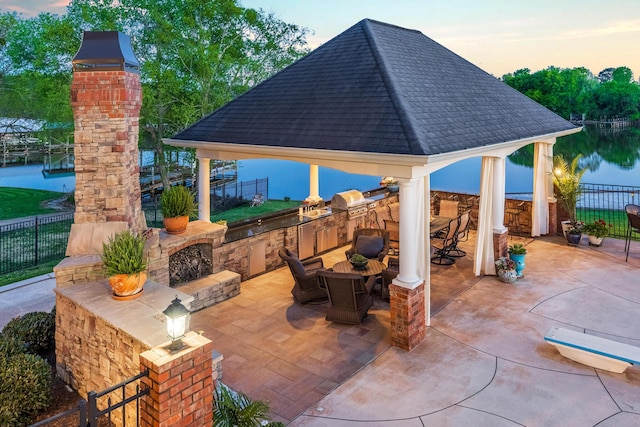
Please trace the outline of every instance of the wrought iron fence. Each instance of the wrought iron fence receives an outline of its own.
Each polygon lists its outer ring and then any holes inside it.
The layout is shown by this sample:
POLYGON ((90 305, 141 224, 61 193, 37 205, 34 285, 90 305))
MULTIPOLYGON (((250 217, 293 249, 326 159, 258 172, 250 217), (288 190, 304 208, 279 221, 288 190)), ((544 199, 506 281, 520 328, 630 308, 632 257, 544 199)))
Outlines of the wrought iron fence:
POLYGON ((0 225, 0 274, 4 274, 51 261, 64 258, 73 217, 73 213, 62 213, 64 214, 47 215, 23 221, 0 225))
POLYGON ((640 200, 640 187, 636 186, 608 185, 584 183, 581 184, 582 192, 577 204, 577 219, 586 223, 597 221, 601 219, 611 225, 609 231, 609 236, 619 238, 624 238, 627 230, 628 220, 624 208, 627 204, 639 204, 640 200))
POLYGON ((149 394, 149 388, 140 385, 139 380, 149 375, 148 369, 133 377, 100 392, 92 391, 88 393, 88 400, 81 399, 76 407, 31 425, 28 427, 43 427, 62 419, 67 419, 66 425, 76 425, 80 427, 89 427, 98 426, 98 420, 104 416, 107 425, 113 425, 112 413, 121 408, 118 418, 119 425, 125 426, 140 425, 140 399, 144 396, 149 394), (101 411, 98 407, 99 398, 107 398, 106 406, 101 411), (77 423, 71 420, 71 418, 77 419, 77 423), (126 414, 129 407, 129 415, 126 414))

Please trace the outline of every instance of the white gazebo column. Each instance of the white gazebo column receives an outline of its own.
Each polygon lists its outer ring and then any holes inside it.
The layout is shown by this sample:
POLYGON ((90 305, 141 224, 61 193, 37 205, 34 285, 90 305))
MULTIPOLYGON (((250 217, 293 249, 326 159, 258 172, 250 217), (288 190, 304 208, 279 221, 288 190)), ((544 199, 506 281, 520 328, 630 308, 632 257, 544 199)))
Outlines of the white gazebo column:
POLYGON ((198 219, 208 222, 211 222, 210 217, 210 159, 208 158, 198 158, 199 163, 198 180, 198 219))
POLYGON ((508 230, 504 225, 505 197, 505 171, 506 157, 492 158, 493 166, 493 202, 492 213, 493 243, 494 249, 492 254, 486 255, 492 255, 491 264, 496 259, 507 255, 508 245, 508 230))
POLYGON ((417 249, 424 244, 424 233, 416 233, 416 230, 424 229, 420 223, 424 217, 422 210, 421 195, 417 193, 418 187, 415 180, 399 179, 400 221, 399 228, 400 240, 399 273, 389 287, 390 295, 390 309, 391 341, 392 345, 397 346, 408 351, 420 343, 426 335, 425 285, 418 273, 418 262, 422 251, 417 249))
POLYGON ((316 204, 323 200, 319 195, 319 188, 318 169, 317 165, 310 164, 309 175, 309 196, 305 200, 311 204, 316 204))

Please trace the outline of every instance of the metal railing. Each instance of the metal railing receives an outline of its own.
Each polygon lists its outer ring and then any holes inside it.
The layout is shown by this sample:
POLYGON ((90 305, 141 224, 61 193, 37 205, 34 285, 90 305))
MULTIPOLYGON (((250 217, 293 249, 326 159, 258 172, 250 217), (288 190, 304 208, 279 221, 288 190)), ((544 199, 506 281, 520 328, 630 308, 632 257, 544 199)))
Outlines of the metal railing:
POLYGON ((38 216, 32 219, 0 225, 0 275, 56 260, 64 258, 74 213, 64 213, 54 215, 38 216))
POLYGON ((627 230, 628 220, 624 208, 628 204, 640 204, 640 186, 633 186, 611 185, 581 183, 582 193, 577 204, 577 220, 585 223, 589 223, 597 221, 601 219, 611 225, 609 229, 609 237, 624 238, 627 230))
MULTIPOLYGON (((92 391, 88 393, 88 400, 81 399, 76 407, 31 425, 28 427, 43 427, 48 425, 55 421, 72 417, 77 413, 77 423, 78 427, 98 426, 98 420, 102 417, 106 418, 108 425, 112 425, 112 413, 118 409, 122 409, 121 416, 119 417, 120 425, 124 426, 131 425, 127 420, 134 420, 136 426, 140 426, 140 399, 144 396, 149 394, 149 389, 146 387, 140 387, 138 380, 149 375, 148 369, 139 374, 107 389, 100 392, 92 391), (98 409, 98 399, 107 397, 107 404, 104 410, 98 409), (131 392, 127 393, 128 386, 133 384, 135 382, 135 392, 131 392), (133 415, 127 416, 127 407, 134 411, 133 415), (112 394, 119 392, 119 396, 112 397, 112 394)), ((76 425, 76 422, 68 420, 68 425, 76 425)))

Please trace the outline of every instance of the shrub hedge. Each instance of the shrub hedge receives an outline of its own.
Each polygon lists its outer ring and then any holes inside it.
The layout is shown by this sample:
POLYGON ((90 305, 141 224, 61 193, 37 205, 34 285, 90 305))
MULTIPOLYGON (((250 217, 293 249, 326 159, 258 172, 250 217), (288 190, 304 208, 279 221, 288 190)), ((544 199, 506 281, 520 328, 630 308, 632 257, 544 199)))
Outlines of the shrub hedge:
POLYGON ((54 346, 55 332, 55 312, 50 313, 44 312, 31 312, 9 321, 2 331, 2 336, 18 338, 26 344, 26 352, 32 354, 44 355, 54 346))

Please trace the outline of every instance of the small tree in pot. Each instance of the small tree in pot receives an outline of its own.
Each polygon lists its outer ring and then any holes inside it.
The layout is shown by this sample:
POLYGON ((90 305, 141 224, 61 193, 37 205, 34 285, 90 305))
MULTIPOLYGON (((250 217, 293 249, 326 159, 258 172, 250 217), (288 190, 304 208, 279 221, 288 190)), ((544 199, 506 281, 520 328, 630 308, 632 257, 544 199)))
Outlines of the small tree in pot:
POLYGON ((195 216, 197 209, 197 205, 194 198, 194 194, 190 190, 183 186, 178 185, 170 187, 163 191, 160 200, 161 208, 161 212, 164 218, 163 223, 169 234, 178 234, 182 233, 186 230, 190 216, 195 216))
POLYGON ((569 163, 560 155, 554 156, 553 161, 554 165, 553 176, 553 182, 558 192, 557 196, 559 205, 566 211, 569 216, 568 221, 573 225, 576 221, 576 210, 577 202, 582 192, 580 182, 587 168, 579 168, 579 161, 583 155, 579 154, 569 163))

